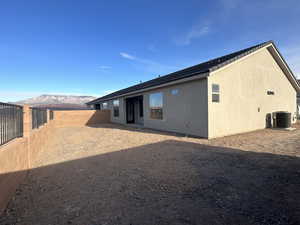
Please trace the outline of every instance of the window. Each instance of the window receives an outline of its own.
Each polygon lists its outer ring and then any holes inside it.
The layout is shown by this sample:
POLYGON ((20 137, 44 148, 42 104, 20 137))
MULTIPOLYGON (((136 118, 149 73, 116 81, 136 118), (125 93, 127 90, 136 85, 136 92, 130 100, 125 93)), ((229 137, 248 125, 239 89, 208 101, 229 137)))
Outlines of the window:
POLYGON ((212 84, 212 92, 220 93, 219 92, 219 85, 217 84, 212 84))
POLYGON ((119 117, 119 100, 114 100, 113 103, 113 113, 114 117, 119 117))
POLYGON ((163 119, 163 94, 160 92, 156 93, 150 94, 150 113, 150 118, 155 119, 163 119))
POLYGON ((220 96, 219 91, 220 93, 219 85, 217 84, 212 84, 212 102, 220 102, 220 96))
POLYGON ((171 92, 172 95, 178 95, 179 91, 178 89, 172 89, 171 92))
POLYGON ((142 119, 143 115, 143 99, 139 99, 139 115, 142 119))
POLYGON ((219 102, 220 101, 219 96, 219 94, 214 94, 213 92, 212 97, 212 102, 219 102))
POLYGON ((99 110, 100 110, 100 104, 95 104, 94 107, 94 109, 99 110))
POLYGON ((108 109, 108 105, 107 102, 103 102, 105 103, 102 103, 102 109, 108 109))

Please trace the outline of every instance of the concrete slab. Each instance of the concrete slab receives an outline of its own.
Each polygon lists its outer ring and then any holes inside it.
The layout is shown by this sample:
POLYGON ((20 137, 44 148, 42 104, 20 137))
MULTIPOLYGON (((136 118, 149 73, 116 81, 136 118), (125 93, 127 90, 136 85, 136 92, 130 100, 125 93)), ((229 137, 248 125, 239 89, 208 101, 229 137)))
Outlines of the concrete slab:
POLYGON ((291 127, 289 128, 271 128, 274 130, 289 131, 293 131, 297 129, 292 127, 291 127))

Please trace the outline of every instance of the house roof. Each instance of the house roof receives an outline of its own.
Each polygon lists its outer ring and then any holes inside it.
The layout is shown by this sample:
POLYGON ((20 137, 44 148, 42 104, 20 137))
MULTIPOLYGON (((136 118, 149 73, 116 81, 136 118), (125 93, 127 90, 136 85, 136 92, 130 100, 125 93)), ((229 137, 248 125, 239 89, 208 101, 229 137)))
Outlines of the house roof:
POLYGON ((203 63, 174 72, 142 83, 117 91, 99 98, 87 103, 88 104, 93 104, 101 102, 115 98, 119 96, 129 94, 132 92, 138 91, 143 89, 157 86, 182 79, 191 77, 202 74, 208 73, 216 70, 249 54, 253 52, 270 44, 274 45, 273 41, 268 41, 239 51, 220 57, 213 59, 203 63))

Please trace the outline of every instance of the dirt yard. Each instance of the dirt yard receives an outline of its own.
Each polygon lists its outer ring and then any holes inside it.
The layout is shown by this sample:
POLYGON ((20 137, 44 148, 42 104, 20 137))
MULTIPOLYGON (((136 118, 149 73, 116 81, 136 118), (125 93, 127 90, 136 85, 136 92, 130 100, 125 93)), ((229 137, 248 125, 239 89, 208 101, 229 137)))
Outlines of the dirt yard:
POLYGON ((99 127, 65 128, 57 129, 50 150, 41 152, 38 160, 29 174, 29 178, 21 186, 0 219, 0 224, 49 225, 75 224, 80 225, 143 225, 178 224, 230 225, 265 225, 300 224, 300 126, 294 131, 265 130, 211 140, 207 140, 176 136, 170 134, 113 125, 104 125, 99 127))

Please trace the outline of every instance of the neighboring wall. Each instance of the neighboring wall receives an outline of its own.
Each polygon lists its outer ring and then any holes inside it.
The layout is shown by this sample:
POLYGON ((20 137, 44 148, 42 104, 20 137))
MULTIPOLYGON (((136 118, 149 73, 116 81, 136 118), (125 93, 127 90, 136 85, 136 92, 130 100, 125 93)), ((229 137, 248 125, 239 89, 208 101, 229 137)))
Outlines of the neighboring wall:
POLYGON ((34 163, 42 150, 48 150, 49 143, 55 131, 56 127, 75 126, 82 126, 110 122, 110 114, 109 110, 101 110, 67 111, 54 111, 54 120, 49 121, 49 111, 48 114, 48 123, 37 129, 32 130, 31 110, 28 106, 24 106, 24 138, 17 138, 2 146, 0 146, 0 215, 5 208, 9 200, 11 199, 20 183, 24 180, 29 170, 33 168, 34 163))
POLYGON ((24 106, 24 138, 17 138, 0 147, 0 215, 5 208, 8 202, 14 194, 18 186, 23 180, 26 176, 29 170, 32 166, 37 156, 42 149, 47 148, 50 139, 53 132, 53 122, 48 120, 48 123, 44 125, 38 129, 32 130, 31 127, 31 111, 28 106, 24 106))
POLYGON ((18 186, 23 180, 26 176, 29 167, 28 150, 28 138, 19 138, 10 142, 10 143, 0 147, 0 216, 9 201, 14 194, 18 186))
MULTIPOLYGON (((207 82, 206 78, 201 80, 197 80, 157 89, 139 94, 135 96, 143 95, 144 101, 144 127, 160 130, 175 132, 202 137, 208 137, 207 110, 207 82), (150 119, 149 94, 158 92, 163 92, 163 120, 150 119), (178 92, 175 96, 171 92, 177 88, 178 92)), ((120 113, 119 117, 114 117, 112 112, 111 119, 112 122, 124 124, 126 123, 125 98, 120 98, 120 113)), ((109 109, 113 110, 112 101, 109 101, 109 109)), ((133 97, 133 95, 127 97, 133 97)))
POLYGON ((102 123, 106 123, 110 122, 110 110, 76 110, 72 111, 68 110, 70 111, 55 111, 54 114, 55 121, 54 122, 56 127, 75 126, 85 126, 102 123))
POLYGON ((296 110, 296 92, 287 78, 268 50, 264 48, 240 60, 235 62, 224 68, 210 75, 208 79, 209 124, 209 138, 217 137, 266 128, 266 115, 277 111, 290 111, 294 117, 296 110), (212 94, 212 83, 220 85, 220 103, 213 103, 211 98, 212 94), (275 92, 275 95, 267 95, 268 90, 275 92))

